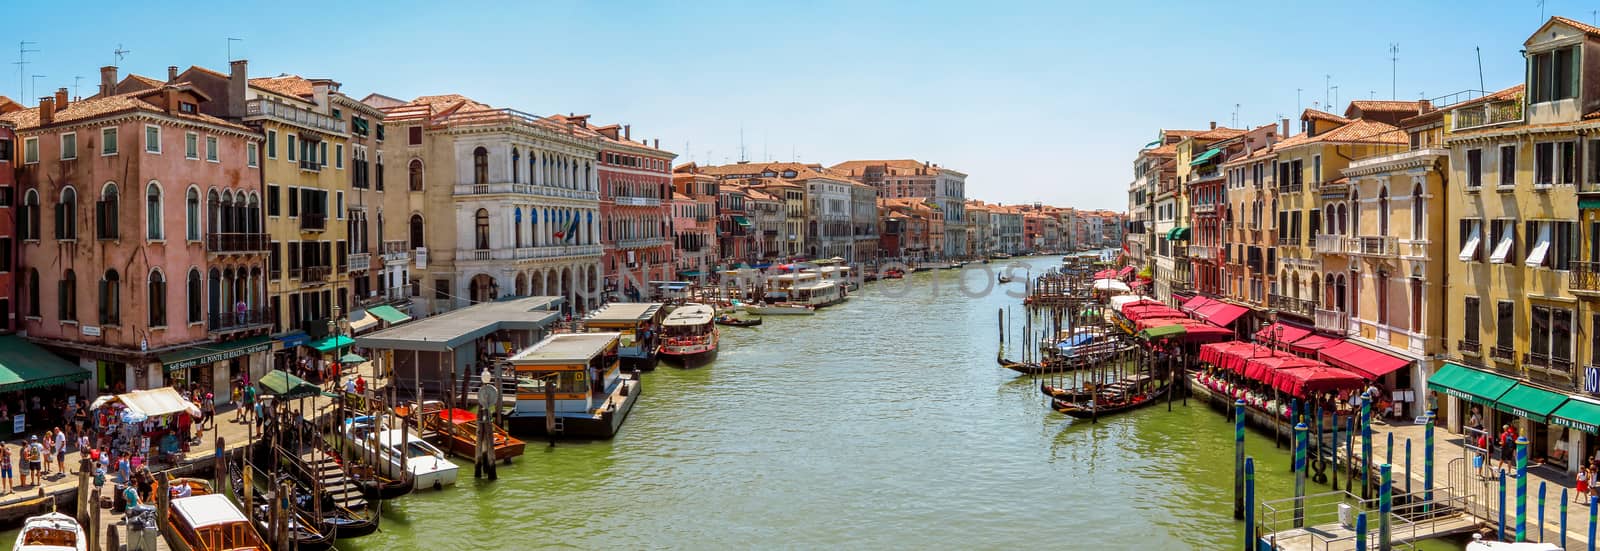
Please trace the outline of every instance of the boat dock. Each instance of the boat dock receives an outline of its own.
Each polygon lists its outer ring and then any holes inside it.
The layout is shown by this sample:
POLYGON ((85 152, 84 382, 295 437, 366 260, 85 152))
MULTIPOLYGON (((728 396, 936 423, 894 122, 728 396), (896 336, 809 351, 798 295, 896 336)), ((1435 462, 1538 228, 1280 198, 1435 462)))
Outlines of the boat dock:
MULTIPOLYGON (((1380 525, 1377 499, 1364 500, 1352 493, 1339 491, 1304 496, 1298 515, 1295 507, 1296 497, 1260 502, 1260 535, 1258 548, 1286 551, 1342 551, 1358 549, 1357 514, 1365 510, 1366 542, 1370 548, 1379 542, 1380 525)), ((1436 499, 1430 502, 1417 501, 1395 506, 1391 515, 1390 540, 1395 548, 1410 549, 1415 542, 1476 531, 1482 524, 1468 512, 1472 496, 1457 496, 1448 489, 1435 489, 1436 499)))

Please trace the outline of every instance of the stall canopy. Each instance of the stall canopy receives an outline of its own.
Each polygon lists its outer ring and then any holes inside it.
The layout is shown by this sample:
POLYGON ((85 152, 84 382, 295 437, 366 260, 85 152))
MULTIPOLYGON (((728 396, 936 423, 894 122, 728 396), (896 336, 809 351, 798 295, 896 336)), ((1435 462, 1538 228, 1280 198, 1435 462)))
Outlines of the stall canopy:
POLYGON ((1186 327, 1178 324, 1157 326, 1142 330, 1138 333, 1138 337, 1150 341, 1156 340, 1182 338, 1186 332, 1186 327))
POLYGON ((1517 416, 1527 418, 1540 423, 1547 423, 1550 414, 1568 400, 1566 395, 1531 386, 1523 383, 1518 383, 1501 396, 1495 404, 1495 408, 1517 416))
POLYGON ((128 393, 117 395, 117 399, 129 409, 149 417, 154 417, 188 411, 193 415, 200 415, 199 407, 185 399, 176 389, 169 387, 156 388, 158 389, 132 391, 128 393))
POLYGON ((1110 307, 1117 312, 1122 312, 1125 307, 1136 305, 1145 305, 1143 304, 1158 305, 1162 303, 1147 298, 1130 295, 1118 295, 1110 298, 1108 302, 1110 307))
POLYGON ((1162 304, 1156 303, 1147 303, 1126 306, 1122 312, 1127 319, 1135 322, 1146 319, 1161 318, 1187 318, 1184 314, 1176 310, 1162 304))
POLYGON ((314 396, 320 394, 321 389, 317 384, 311 383, 281 370, 274 369, 263 376, 259 381, 257 386, 262 390, 263 394, 277 397, 283 399, 296 399, 314 396))
POLYGON ((358 313, 352 314, 350 321, 350 326, 352 333, 361 333, 376 327, 379 319, 369 313, 358 313))
POLYGON ((1275 372, 1271 383, 1274 388, 1296 396, 1304 397, 1312 393, 1357 389, 1361 387, 1365 381, 1360 375, 1330 366, 1311 366, 1280 369, 1275 372))
POLYGON ((1185 302, 1181 306, 1181 311, 1192 313, 1197 311, 1201 308, 1216 303, 1216 301, 1203 296, 1196 295, 1185 302))
POLYGON ((1275 373, 1279 370, 1291 368, 1318 367, 1328 367, 1323 362, 1291 355, 1271 355, 1246 359, 1244 373, 1246 377, 1271 384, 1274 382, 1275 373))
POLYGON ((1600 402, 1596 402, 1577 398, 1571 398, 1552 413, 1549 417, 1551 423, 1594 434, 1600 434, 1600 402))
POLYGON ((1127 277, 1135 272, 1135 268, 1132 266, 1126 266, 1117 272, 1117 277, 1127 277))
POLYGON ((1100 291, 1127 292, 1132 290, 1127 284, 1119 280, 1106 278, 1107 279, 1098 279, 1093 282, 1092 286, 1095 290, 1100 291))
POLYGON ((1138 324, 1140 331, 1137 336, 1146 340, 1154 340, 1173 339, 1188 343, 1209 343, 1225 341, 1231 339, 1233 335, 1231 331, 1194 320, 1183 318, 1142 319, 1138 324))
POLYGON ((1364 375, 1370 379, 1376 379, 1409 365, 1411 361, 1360 345, 1351 341, 1344 341, 1320 350, 1319 357, 1325 362, 1352 372, 1364 375))
POLYGON ((1311 335, 1311 331, 1305 328, 1280 322, 1276 322, 1256 332, 1254 337, 1256 341, 1261 342, 1282 344, 1293 343, 1311 335))
POLYGON ((22 337, 14 335, 0 336, 0 391, 6 392, 51 386, 81 381, 89 378, 91 373, 27 341, 22 337))
POLYGON ((341 335, 334 335, 310 342, 309 346, 320 352, 327 353, 339 348, 348 346, 354 342, 349 336, 341 335))
POLYGON ((379 305, 368 309, 367 312, 371 315, 391 324, 397 324, 412 320, 410 316, 389 305, 379 305))
POLYGON ((1093 274, 1093 279, 1107 279, 1115 277, 1115 270, 1104 270, 1098 271, 1093 274))
POLYGON ((1344 339, 1315 334, 1311 334, 1289 344, 1292 351, 1303 354, 1314 355, 1323 349, 1335 345, 1344 341, 1344 339))
POLYGON ((1432 389, 1444 392, 1448 395, 1482 405, 1493 406, 1500 397, 1517 384, 1516 380, 1452 363, 1447 363, 1428 379, 1428 386, 1432 389))
POLYGON ((1257 344, 1237 341, 1204 344, 1200 347, 1197 359, 1204 363, 1209 363, 1223 369, 1241 372, 1246 359, 1252 356, 1271 354, 1270 350, 1257 344))
POLYGON ((1211 303, 1201 307, 1194 312, 1198 318, 1219 326, 1227 326, 1235 321, 1247 311, 1244 307, 1213 300, 1211 303))

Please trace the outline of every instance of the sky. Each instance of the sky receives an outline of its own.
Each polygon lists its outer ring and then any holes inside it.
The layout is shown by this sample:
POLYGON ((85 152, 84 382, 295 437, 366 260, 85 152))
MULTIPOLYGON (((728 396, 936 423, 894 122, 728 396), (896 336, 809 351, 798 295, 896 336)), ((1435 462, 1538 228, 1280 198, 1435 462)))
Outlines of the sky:
POLYGON ((855 159, 915 158, 967 173, 967 196, 986 201, 1125 210, 1134 156, 1164 128, 1249 127, 1297 117, 1300 110, 1368 98, 1432 99, 1465 90, 1499 90, 1522 81, 1521 43, 1551 14, 1595 23, 1600 2, 1518 0, 1434 2, 1343 0, 1336 2, 958 2, 932 1, 664 2, 270 2, 87 2, 22 1, 9 6, 9 29, 0 45, 0 94, 32 99, 63 86, 94 94, 100 67, 115 62, 113 51, 124 49, 120 70, 164 79, 168 65, 198 65, 226 72, 229 57, 249 59, 251 76, 299 75, 335 79, 354 98, 375 92, 403 99, 456 92, 489 104, 538 114, 589 113, 593 122, 632 124, 633 138, 657 139, 682 162, 722 164, 742 159, 834 163, 855 159), (25 68, 14 64, 20 40, 29 41, 25 68), (1398 62, 1391 64, 1390 44, 1398 44, 1398 62))

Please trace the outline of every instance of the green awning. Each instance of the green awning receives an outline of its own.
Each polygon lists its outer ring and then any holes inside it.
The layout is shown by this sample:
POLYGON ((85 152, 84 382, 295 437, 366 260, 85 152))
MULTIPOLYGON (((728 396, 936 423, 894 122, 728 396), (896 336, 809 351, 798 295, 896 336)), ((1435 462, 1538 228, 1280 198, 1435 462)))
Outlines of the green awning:
POLYGON ((81 381, 90 378, 91 372, 44 349, 17 335, 0 336, 0 391, 9 392, 57 385, 81 381))
POLYGON ((1162 143, 1162 139, 1159 138, 1155 140, 1144 145, 1142 149, 1148 149, 1160 146, 1162 143))
POLYGON ((1205 163, 1221 153, 1221 149, 1210 149, 1197 156, 1191 161, 1190 166, 1196 166, 1205 163))
POLYGON ((1574 398, 1569 400, 1554 411, 1549 417, 1551 423, 1594 434, 1600 434, 1600 403, 1574 398))
POLYGON ((265 395, 269 395, 284 399, 296 399, 314 396, 321 392, 320 386, 283 371, 274 369, 266 374, 259 380, 257 385, 265 395))
POLYGON ((701 271, 697 270, 693 270, 691 271, 682 271, 677 274, 681 277, 694 278, 702 277, 705 274, 701 271))
POLYGON ((1548 422, 1549 415, 1569 399, 1566 395, 1527 385, 1522 383, 1518 383, 1503 395, 1495 404, 1495 408, 1517 416, 1527 418, 1540 423, 1548 422))
POLYGON ((1149 341, 1178 337, 1185 335, 1187 331, 1185 326, 1181 324, 1168 325, 1153 327, 1141 331, 1136 335, 1140 338, 1149 341))
POLYGON ((353 339, 347 336, 341 335, 331 336, 308 343, 307 345, 317 350, 317 351, 326 353, 338 348, 347 346, 353 343, 353 339))
POLYGON ((1186 240, 1190 232, 1188 227, 1174 227, 1166 234, 1168 241, 1186 240))
POLYGON ((1579 209, 1600 209, 1600 199, 1580 198, 1578 203, 1579 209))
POLYGON ((248 338, 212 343, 203 343, 175 351, 162 354, 158 356, 166 373, 181 370, 256 353, 271 350, 273 339, 269 336, 258 336, 248 338))
POLYGON ((389 305, 379 305, 367 309, 367 313, 391 324, 396 324, 411 320, 412 318, 404 313, 389 305))
POLYGON ((1487 372, 1447 362, 1445 366, 1428 378, 1428 386, 1433 390, 1442 391, 1448 395, 1482 405, 1493 406, 1497 400, 1516 384, 1516 380, 1487 372))
POLYGON ((750 221, 746 217, 742 216, 735 215, 731 217, 735 223, 741 226, 745 226, 747 227, 752 225, 750 221))
POLYGON ((367 360, 361 356, 353 353, 347 353, 339 358, 339 363, 348 365, 366 362, 367 360))

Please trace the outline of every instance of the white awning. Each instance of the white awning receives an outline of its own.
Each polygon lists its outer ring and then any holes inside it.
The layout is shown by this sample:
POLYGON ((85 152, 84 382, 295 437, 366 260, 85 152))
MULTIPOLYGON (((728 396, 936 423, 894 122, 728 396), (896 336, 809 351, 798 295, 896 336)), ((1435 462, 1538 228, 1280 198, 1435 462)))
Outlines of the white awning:
POLYGON ((1481 248, 1481 237, 1480 233, 1481 227, 1479 223, 1475 222, 1470 225, 1469 234, 1459 254, 1459 260, 1465 262, 1470 262, 1478 255, 1481 248))
POLYGON ((357 311, 350 316, 350 327, 352 334, 360 334, 364 332, 377 327, 379 321, 377 317, 364 311, 357 311))
POLYGON ((117 395, 117 399, 131 410, 152 417, 188 411, 193 415, 200 415, 200 410, 196 405, 186 400, 174 389, 170 387, 162 387, 157 389, 147 390, 138 390, 123 394, 117 395))
POLYGON ((1551 223, 1545 222, 1539 223, 1539 232, 1537 241, 1531 248, 1528 256, 1525 261, 1526 267, 1537 267, 1543 265, 1550 246, 1550 237, 1551 223))
POLYGON ((1514 234, 1515 224, 1509 221, 1504 224, 1498 241, 1493 251, 1490 259, 1491 263, 1505 263, 1509 254, 1514 238, 1514 234))

